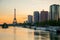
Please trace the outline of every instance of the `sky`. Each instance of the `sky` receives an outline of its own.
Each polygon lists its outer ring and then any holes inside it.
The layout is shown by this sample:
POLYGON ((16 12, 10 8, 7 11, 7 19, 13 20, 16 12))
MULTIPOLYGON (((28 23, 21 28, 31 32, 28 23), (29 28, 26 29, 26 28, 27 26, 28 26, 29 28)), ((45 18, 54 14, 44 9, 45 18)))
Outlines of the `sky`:
POLYGON ((27 16, 29 15, 33 15, 34 10, 35 11, 39 11, 39 12, 43 10, 44 8, 45 11, 49 11, 49 9, 50 5, 55 4, 59 4, 60 6, 60 0, 0 0, 0 24, 4 23, 4 22, 8 23, 12 23, 13 22, 14 14, 13 16, 14 12, 14 8, 16 8, 16 12, 17 16, 16 14, 17 21, 18 23, 22 23, 27 20, 27 16))

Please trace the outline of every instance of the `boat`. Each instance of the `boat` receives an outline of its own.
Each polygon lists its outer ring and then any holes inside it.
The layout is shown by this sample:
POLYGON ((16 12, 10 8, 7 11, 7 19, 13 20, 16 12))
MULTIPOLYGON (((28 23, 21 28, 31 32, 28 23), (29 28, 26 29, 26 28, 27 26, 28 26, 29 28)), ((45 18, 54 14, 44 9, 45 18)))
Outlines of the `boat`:
POLYGON ((8 24, 4 23, 2 26, 2 28, 8 28, 8 24))

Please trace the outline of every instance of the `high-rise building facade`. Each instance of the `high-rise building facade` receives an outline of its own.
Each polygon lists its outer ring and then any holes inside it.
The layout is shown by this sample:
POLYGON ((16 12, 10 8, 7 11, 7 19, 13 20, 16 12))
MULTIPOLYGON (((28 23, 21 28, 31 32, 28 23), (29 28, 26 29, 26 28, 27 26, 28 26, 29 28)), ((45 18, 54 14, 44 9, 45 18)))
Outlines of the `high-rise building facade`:
POLYGON ((41 12, 39 15, 39 22, 41 22, 41 12))
POLYGON ((47 21, 48 19, 48 11, 43 11, 45 10, 41 11, 40 18, 41 16, 40 20, 41 18, 41 21, 47 21))
POLYGON ((32 23, 33 21, 33 16, 32 15, 28 15, 28 23, 32 23))
POLYGON ((60 9, 59 8, 60 6, 56 4, 54 4, 50 6, 50 19, 53 20, 58 20, 59 19, 60 11, 59 13, 60 9))
POLYGON ((34 11, 34 23, 35 23, 39 22, 39 11, 34 11))

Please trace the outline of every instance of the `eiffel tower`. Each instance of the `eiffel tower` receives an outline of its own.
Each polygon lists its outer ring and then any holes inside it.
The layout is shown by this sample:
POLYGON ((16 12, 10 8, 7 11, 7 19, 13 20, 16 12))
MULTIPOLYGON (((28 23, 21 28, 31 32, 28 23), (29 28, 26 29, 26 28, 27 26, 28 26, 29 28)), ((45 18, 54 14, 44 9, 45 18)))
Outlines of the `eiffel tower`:
POLYGON ((13 24, 16 25, 17 24, 16 15, 16 9, 14 7, 14 15, 13 24))

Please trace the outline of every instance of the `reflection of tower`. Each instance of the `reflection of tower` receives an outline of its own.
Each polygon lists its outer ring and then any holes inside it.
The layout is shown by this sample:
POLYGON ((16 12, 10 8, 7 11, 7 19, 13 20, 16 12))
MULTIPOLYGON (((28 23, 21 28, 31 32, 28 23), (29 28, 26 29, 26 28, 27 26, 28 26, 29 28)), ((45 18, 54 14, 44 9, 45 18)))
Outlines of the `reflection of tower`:
POLYGON ((16 15, 16 9, 14 9, 14 18, 13 23, 14 25, 17 24, 16 15))

